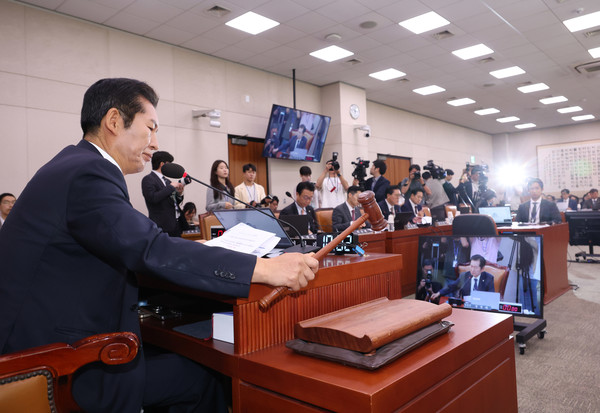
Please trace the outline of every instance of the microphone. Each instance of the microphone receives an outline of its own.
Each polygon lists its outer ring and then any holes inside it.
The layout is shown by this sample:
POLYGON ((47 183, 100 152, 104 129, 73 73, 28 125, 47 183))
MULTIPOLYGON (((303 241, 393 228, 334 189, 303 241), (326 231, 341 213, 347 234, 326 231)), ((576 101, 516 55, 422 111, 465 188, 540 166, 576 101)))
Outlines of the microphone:
POLYGON ((295 201, 290 192, 288 191, 286 191, 285 194, 287 196, 291 198, 291 199, 295 201))
MULTIPOLYGON (((229 193, 220 189, 216 188, 189 175, 181 165, 173 163, 165 163, 161 169, 161 173, 168 178, 179 179, 183 178, 192 180, 217 192, 224 196, 229 197, 271 218, 282 224, 282 221, 258 208, 247 203, 233 196, 229 193)), ((291 252, 310 253, 318 250, 319 248, 315 246, 307 246, 300 233, 294 226, 286 222, 285 225, 291 227, 301 241, 300 245, 295 245, 284 250, 284 252, 291 252)), ((286 195, 290 193, 287 191, 286 195)))

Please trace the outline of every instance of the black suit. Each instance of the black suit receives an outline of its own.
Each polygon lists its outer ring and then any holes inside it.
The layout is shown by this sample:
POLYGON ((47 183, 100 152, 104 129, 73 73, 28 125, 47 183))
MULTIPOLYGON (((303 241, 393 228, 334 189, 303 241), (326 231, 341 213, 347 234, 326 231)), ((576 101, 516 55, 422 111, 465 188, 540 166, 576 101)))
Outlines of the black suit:
MULTIPOLYGON (((407 199, 404 204, 400 207, 401 212, 411 212, 416 216, 415 212, 411 204, 409 199, 407 199)), ((417 212, 420 212, 422 209, 422 205, 416 205, 417 209, 417 212)))
POLYGON ((390 181, 386 179, 382 174, 375 184, 375 188, 372 188, 374 178, 372 177, 366 180, 365 185, 365 190, 372 190, 375 194, 375 198, 377 202, 383 201, 386 197, 386 190, 390 185, 390 181))
MULTIPOLYGON (((312 233, 317 233, 318 227, 315 211, 312 206, 308 205, 305 209, 307 214, 309 218, 309 228, 312 233)), ((291 215, 300 215, 295 202, 293 203, 289 205, 280 212, 280 216, 291 215)))
MULTIPOLYGON (((385 199, 384 200, 378 203, 378 205, 379 205, 384 218, 385 219, 387 220, 390 214, 390 211, 387 203, 385 199)), ((394 214, 399 214, 397 213, 401 212, 401 207, 398 205, 394 205, 394 214)))
MULTIPOLYGON (((131 206, 124 176, 116 166, 107 160, 88 142, 82 140, 78 145, 67 147, 37 172, 22 192, 0 234, 0 354, 56 342, 72 343, 93 334, 122 331, 131 331, 141 336, 136 306, 139 298, 135 273, 151 274, 188 288, 235 296, 247 296, 256 261, 256 257, 168 236, 143 214, 131 206), (41 207, 44 212, 30 219, 41 207)), ((148 377, 145 355, 141 352, 132 363, 120 366, 91 365, 74 381, 75 400, 87 411, 140 412, 148 377)))
MULTIPOLYGON (((461 273, 457 280, 448 283, 446 287, 442 288, 439 292, 441 296, 446 296, 451 293, 457 294, 460 298, 471 295, 471 281, 473 277, 470 272, 461 273)), ((494 276, 484 271, 479 276, 477 290, 480 291, 495 292, 494 281, 494 276)))
MULTIPOLYGON (((343 231, 351 225, 352 219, 351 213, 348 207, 346 202, 345 202, 335 207, 332 213, 332 226, 334 231, 343 231)), ((362 215, 359 207, 357 205, 354 209, 355 213, 355 220, 359 218, 362 215)), ((370 225, 367 221, 365 226, 370 227, 370 225)))
POLYGON ((599 210, 600 208, 600 198, 597 198, 595 201, 591 199, 585 200, 582 206, 582 209, 586 209, 599 210))
POLYGON ((448 181, 444 181, 443 186, 444 189, 450 201, 453 205, 458 205, 458 190, 448 181))
MULTIPOLYGON (((562 218, 556 204, 540 197, 539 210, 539 223, 545 222, 562 223, 562 218)), ((517 222, 530 222, 530 201, 527 202, 520 204, 516 217, 517 222)))
POLYGON ((158 227, 162 229, 170 235, 175 237, 181 235, 181 231, 176 216, 175 203, 172 195, 175 191, 176 195, 177 205, 182 202, 184 196, 177 194, 173 186, 162 181, 160 177, 153 172, 151 172, 142 179, 142 191, 149 214, 149 218, 156 223, 158 227))

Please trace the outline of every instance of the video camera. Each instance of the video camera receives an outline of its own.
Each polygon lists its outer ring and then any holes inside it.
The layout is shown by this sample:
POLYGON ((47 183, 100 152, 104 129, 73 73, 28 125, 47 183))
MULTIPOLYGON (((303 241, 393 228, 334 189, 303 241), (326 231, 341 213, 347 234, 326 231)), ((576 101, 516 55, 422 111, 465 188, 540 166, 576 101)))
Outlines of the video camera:
POLYGON ((481 165, 471 164, 467 162, 466 165, 467 172, 470 168, 471 174, 478 171, 479 175, 479 191, 482 195, 487 189, 487 185, 489 178, 487 174, 489 171, 489 165, 482 163, 481 165))
POLYGON ((446 176, 446 172, 445 171, 441 166, 437 165, 434 164, 433 160, 428 160, 427 164, 423 167, 423 169, 429 171, 431 174, 433 179, 442 179, 446 176))
POLYGON ((359 156, 356 162, 351 162, 352 165, 355 165, 355 169, 352 173, 352 175, 358 182, 360 188, 364 191, 364 185, 367 174, 367 170, 370 165, 370 160, 362 160, 359 156))
POLYGON ((332 158, 330 161, 327 162, 331 162, 331 165, 334 171, 339 171, 340 167, 339 161, 338 163, 337 161, 338 153, 333 151, 332 158))

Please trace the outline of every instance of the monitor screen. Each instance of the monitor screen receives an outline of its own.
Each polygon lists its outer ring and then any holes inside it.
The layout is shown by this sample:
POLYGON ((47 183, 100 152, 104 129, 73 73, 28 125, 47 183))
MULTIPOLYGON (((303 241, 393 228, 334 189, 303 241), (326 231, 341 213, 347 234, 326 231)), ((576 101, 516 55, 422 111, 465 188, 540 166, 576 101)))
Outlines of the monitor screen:
POLYGON ((463 237, 457 236, 422 236, 419 240, 418 266, 415 298, 432 302, 437 304, 447 302, 454 306, 476 310, 497 312, 535 318, 543 318, 542 247, 542 237, 538 235, 503 234, 496 236, 463 237))
POLYGON ((320 162, 331 118, 326 116, 274 104, 272 108, 265 139, 263 150, 263 156, 267 158, 289 159, 305 161, 320 162))

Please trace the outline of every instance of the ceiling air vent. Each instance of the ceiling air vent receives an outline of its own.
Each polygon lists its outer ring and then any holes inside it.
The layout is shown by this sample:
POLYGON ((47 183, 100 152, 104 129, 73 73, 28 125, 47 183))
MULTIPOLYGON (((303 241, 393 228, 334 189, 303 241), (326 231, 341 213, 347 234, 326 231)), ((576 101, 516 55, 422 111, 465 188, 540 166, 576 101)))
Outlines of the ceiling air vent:
POLYGON ((219 18, 223 17, 231 12, 230 10, 220 6, 216 5, 206 10, 207 13, 219 18))
POLYGON ((600 35, 600 29, 595 30, 584 32, 584 36, 588 38, 595 37, 600 35))
POLYGON ((345 63, 352 65, 360 64, 363 63, 362 60, 356 59, 358 58, 352 58, 354 59, 347 60, 345 63))
POLYGON ((436 40, 440 40, 455 36, 454 35, 454 34, 447 30, 443 31, 433 34, 433 36, 436 40))
POLYGON ((582 64, 575 66, 575 70, 580 73, 583 74, 597 74, 594 72, 599 72, 600 70, 600 60, 595 61, 582 64))
POLYGON ((496 60, 492 57, 488 57, 486 58, 485 58, 478 60, 479 61, 477 62, 482 64, 494 62, 496 60))

